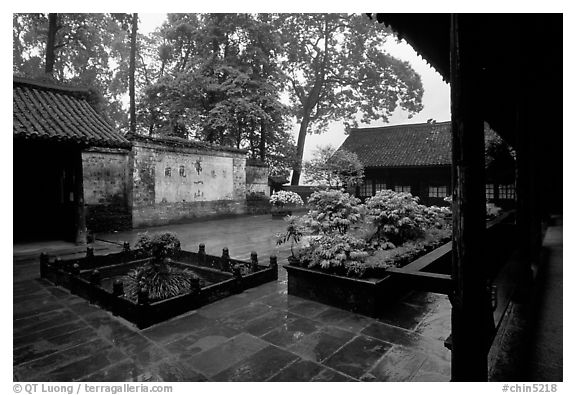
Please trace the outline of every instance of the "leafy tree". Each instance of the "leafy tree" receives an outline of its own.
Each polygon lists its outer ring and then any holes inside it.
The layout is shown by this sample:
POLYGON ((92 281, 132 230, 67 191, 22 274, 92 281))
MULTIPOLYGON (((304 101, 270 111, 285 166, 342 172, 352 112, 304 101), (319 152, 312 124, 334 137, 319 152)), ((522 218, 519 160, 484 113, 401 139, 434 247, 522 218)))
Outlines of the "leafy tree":
POLYGON ((485 160, 486 174, 492 180, 501 183, 513 183, 515 178, 515 150, 507 144, 499 135, 492 131, 487 131, 485 127, 485 160))
POLYGON ((407 62, 403 62, 391 56, 382 49, 382 45, 391 35, 390 31, 370 20, 364 15, 330 14, 279 14, 275 24, 281 33, 284 50, 282 66, 288 80, 292 113, 300 124, 297 145, 297 160, 291 183, 296 186, 299 182, 306 134, 310 132, 323 133, 330 121, 343 120, 349 125, 356 125, 356 116, 360 112, 362 123, 380 119, 386 121, 396 108, 400 107, 412 114, 422 110, 421 100, 423 92, 420 77, 407 62))
POLYGON ((317 147, 314 153, 312 160, 304 163, 304 168, 307 179, 314 183, 331 187, 347 187, 357 185, 364 178, 364 167, 356 154, 345 150, 337 150, 332 146, 328 145, 323 147, 317 147))
POLYGON ((124 44, 126 33, 117 19, 110 14, 71 14, 64 13, 60 14, 13 14, 13 70, 16 74, 32 78, 44 77, 45 73, 58 82, 90 88, 99 96, 105 99, 100 103, 103 111, 110 121, 118 126, 127 125, 127 117, 122 108, 121 99, 126 90, 126 83, 118 84, 117 81, 124 81, 116 75, 128 75, 121 70, 127 67, 128 46, 124 44))
POLYGON ((148 123, 147 129, 157 134, 168 134, 187 138, 191 137, 214 143, 248 149, 251 157, 266 161, 276 174, 291 164, 293 150, 287 122, 288 109, 280 100, 282 74, 277 64, 277 54, 281 50, 279 41, 268 15, 232 14, 170 14, 157 37, 159 71, 157 81, 149 85, 143 92, 140 119, 148 123))

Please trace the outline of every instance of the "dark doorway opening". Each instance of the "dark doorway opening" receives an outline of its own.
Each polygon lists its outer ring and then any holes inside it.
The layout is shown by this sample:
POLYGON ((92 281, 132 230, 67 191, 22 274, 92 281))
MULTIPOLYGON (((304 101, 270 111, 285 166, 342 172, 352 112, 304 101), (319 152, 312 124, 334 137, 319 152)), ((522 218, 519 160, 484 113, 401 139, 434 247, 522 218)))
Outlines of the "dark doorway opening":
POLYGON ((49 142, 20 141, 14 140, 13 165, 13 184, 14 214, 13 218, 14 242, 20 242, 46 240, 66 240, 73 241, 75 236, 75 190, 74 186, 80 176, 74 165, 79 159, 81 152, 79 148, 74 146, 49 142))

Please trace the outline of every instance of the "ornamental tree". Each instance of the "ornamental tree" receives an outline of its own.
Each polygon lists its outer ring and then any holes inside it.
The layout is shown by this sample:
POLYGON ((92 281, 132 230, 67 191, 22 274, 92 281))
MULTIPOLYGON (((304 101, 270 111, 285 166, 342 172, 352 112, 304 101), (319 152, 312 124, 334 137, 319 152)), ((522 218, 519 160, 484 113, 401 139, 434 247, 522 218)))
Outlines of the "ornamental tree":
POLYGON ((387 121, 389 116, 398 108, 408 111, 410 116, 421 110, 423 89, 420 77, 409 64, 393 57, 382 48, 387 39, 394 39, 391 30, 371 20, 365 15, 333 14, 279 14, 275 21, 284 49, 281 66, 287 78, 287 85, 290 96, 291 113, 295 116, 299 124, 296 163, 291 181, 292 185, 299 185, 306 133, 322 133, 330 121, 344 120, 347 126, 356 126, 359 114, 363 123, 378 120, 387 121))
POLYGON ((313 155, 313 159, 304 163, 304 168, 307 179, 316 184, 331 187, 344 187, 355 186, 361 182, 364 176, 364 166, 358 158, 357 154, 343 149, 336 150, 333 146, 328 145, 323 147, 317 147, 313 155))

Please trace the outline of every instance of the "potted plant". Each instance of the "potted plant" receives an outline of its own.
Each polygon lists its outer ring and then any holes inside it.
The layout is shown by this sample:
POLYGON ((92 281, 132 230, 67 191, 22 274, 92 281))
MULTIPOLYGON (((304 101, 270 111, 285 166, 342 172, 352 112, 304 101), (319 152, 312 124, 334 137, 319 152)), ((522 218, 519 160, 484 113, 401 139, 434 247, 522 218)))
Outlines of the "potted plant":
POLYGON ((160 300, 176 296, 185 292, 189 289, 190 279, 197 276, 189 270, 182 270, 176 267, 170 265, 169 258, 181 250, 179 240, 172 232, 166 232, 150 235, 147 233, 140 234, 135 248, 142 250, 147 255, 151 257, 149 262, 130 271, 125 277, 125 293, 128 298, 134 300, 138 300, 138 294, 142 289, 148 293, 150 300, 160 300))
POLYGON ((297 193, 289 191, 276 191, 270 198, 270 202, 272 206, 272 213, 273 217, 284 217, 292 214, 292 209, 305 204, 302 199, 297 193))

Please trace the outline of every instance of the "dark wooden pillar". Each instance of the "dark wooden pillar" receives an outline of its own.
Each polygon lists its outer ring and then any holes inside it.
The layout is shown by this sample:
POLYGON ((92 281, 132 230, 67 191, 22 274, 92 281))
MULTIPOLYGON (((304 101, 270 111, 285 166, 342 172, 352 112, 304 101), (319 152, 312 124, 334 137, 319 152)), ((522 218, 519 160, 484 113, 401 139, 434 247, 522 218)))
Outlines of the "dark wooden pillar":
POLYGON ((81 150, 79 150, 74 159, 74 203, 75 241, 78 244, 87 244, 87 234, 85 210, 84 197, 83 177, 82 154, 81 150))
POLYGON ((482 112, 482 78, 478 44, 472 18, 457 14, 451 16, 451 77, 452 146, 453 210, 453 255, 452 272, 454 292, 451 296, 452 308, 452 381, 487 381, 487 363, 488 343, 494 327, 487 289, 487 279, 483 254, 485 247, 485 190, 484 127, 482 112))

